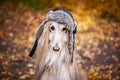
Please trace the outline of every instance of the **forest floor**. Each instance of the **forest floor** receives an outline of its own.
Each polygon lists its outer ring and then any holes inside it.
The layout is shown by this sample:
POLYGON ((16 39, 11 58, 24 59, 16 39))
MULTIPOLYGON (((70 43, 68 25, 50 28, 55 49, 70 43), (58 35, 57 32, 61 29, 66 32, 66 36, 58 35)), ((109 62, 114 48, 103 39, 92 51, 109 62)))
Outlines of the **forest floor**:
MULTIPOLYGON (((45 19, 47 11, 38 10, 30 9, 26 9, 26 8, 21 10, 17 9, 6 9, 1 7, 0 10, 0 80, 31 80, 33 79, 34 71, 34 59, 28 56, 33 44, 35 37, 35 31, 42 21, 45 19)), ((96 25, 94 26, 96 27, 90 26, 86 29, 82 29, 85 26, 81 26, 82 28, 81 27, 80 29, 78 25, 78 31, 75 37, 76 38, 75 43, 75 47, 78 51, 81 57, 81 59, 78 58, 77 60, 84 70, 85 69, 87 75, 90 80, 120 80, 120 22, 114 21, 115 20, 100 19, 100 18, 93 21, 96 25)))

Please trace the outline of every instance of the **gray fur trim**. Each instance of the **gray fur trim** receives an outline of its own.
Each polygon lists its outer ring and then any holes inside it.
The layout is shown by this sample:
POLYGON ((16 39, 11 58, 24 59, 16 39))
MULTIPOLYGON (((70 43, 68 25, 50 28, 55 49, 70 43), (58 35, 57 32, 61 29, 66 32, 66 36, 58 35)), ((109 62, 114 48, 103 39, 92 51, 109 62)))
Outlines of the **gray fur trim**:
POLYGON ((58 10, 60 11, 52 11, 52 10, 48 12, 47 17, 48 22, 49 21, 53 21, 63 24, 65 24, 68 29, 68 30, 73 31, 75 27, 75 24, 72 17, 68 14, 66 12, 62 11, 58 10))
POLYGON ((64 12, 59 10, 60 11, 52 11, 52 10, 48 12, 46 20, 42 22, 40 26, 38 28, 36 32, 36 39, 39 39, 40 35, 41 36, 43 28, 46 23, 46 22, 50 21, 54 21, 62 24, 66 26, 70 32, 73 32, 76 27, 76 24, 74 20, 73 22, 73 18, 71 16, 64 12))

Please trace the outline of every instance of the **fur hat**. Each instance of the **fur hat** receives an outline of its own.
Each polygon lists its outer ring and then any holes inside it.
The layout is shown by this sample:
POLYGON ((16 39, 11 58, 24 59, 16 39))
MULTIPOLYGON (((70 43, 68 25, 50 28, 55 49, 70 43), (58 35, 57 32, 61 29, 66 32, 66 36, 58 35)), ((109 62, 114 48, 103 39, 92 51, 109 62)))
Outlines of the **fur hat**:
POLYGON ((34 44, 33 48, 30 53, 29 56, 32 56, 34 53, 36 49, 38 40, 40 37, 44 28, 44 25, 49 21, 54 21, 58 23, 60 23, 66 26, 69 31, 70 31, 69 36, 69 40, 70 38, 69 43, 69 51, 71 55, 72 59, 71 57, 71 63, 73 61, 73 57, 74 47, 74 35, 76 32, 76 30, 77 26, 75 21, 73 17, 70 12, 64 9, 59 9, 52 11, 52 10, 48 12, 46 20, 42 22, 38 29, 36 33, 36 40, 34 44))

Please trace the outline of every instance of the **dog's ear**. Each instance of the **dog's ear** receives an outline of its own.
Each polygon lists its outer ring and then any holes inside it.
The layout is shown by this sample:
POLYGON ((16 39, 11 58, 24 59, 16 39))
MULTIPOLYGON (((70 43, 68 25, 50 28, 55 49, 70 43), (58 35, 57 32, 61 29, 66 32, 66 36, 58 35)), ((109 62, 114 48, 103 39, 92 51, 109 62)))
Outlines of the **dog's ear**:
POLYGON ((31 57, 32 57, 36 50, 38 42, 38 40, 40 37, 43 31, 44 27, 44 25, 45 25, 47 21, 43 21, 39 27, 38 28, 36 32, 36 39, 34 43, 33 47, 29 55, 31 57))

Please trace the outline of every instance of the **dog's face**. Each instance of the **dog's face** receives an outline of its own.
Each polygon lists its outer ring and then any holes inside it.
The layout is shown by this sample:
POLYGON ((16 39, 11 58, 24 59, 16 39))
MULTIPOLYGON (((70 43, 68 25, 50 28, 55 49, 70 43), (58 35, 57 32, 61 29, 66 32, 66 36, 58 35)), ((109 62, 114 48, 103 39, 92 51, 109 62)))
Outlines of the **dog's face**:
POLYGON ((50 26, 49 27, 50 32, 49 36, 50 48, 54 51, 56 52, 61 51, 62 48, 67 44, 69 36, 68 38, 68 35, 69 31, 67 29, 65 25, 57 23, 58 22, 52 22, 50 26))

